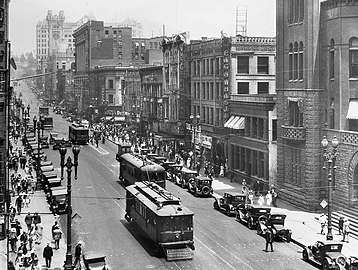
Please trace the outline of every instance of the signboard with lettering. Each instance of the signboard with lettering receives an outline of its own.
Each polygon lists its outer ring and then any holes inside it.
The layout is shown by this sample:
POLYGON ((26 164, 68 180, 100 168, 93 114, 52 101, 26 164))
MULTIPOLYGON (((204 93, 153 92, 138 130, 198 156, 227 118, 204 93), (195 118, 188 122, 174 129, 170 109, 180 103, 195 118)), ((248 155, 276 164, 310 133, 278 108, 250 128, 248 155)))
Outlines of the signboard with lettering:
POLYGON ((230 53, 231 49, 231 39, 228 37, 223 37, 222 40, 222 56, 223 62, 222 60, 223 80, 223 110, 224 114, 223 115, 225 121, 228 119, 229 115, 229 108, 230 88, 230 67, 231 57, 230 53))

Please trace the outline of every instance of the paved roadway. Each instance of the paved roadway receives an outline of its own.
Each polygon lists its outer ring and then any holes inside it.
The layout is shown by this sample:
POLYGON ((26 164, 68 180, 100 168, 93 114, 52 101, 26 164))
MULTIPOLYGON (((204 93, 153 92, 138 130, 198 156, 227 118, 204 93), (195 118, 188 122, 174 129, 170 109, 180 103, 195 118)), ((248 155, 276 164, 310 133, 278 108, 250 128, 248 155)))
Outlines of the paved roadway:
MULTIPOLYGON (((81 151, 79 157, 79 169, 77 182, 72 179, 73 211, 72 233, 73 245, 79 240, 84 240, 86 251, 93 250, 104 252, 107 256, 108 263, 112 270, 119 269, 240 269, 266 269, 315 269, 317 268, 301 260, 301 248, 291 243, 274 243, 275 252, 264 252, 265 240, 256 234, 255 230, 250 230, 243 225, 235 221, 233 217, 229 217, 217 211, 212 208, 213 198, 197 198, 170 182, 167 182, 167 189, 182 199, 183 204, 194 211, 195 252, 194 250, 194 260, 169 262, 162 258, 158 258, 154 252, 155 248, 135 224, 129 223, 124 219, 125 199, 125 190, 118 181, 118 167, 115 158, 116 146, 109 142, 105 144, 100 144, 98 149, 91 145, 81 146, 81 151)), ((51 112, 54 119, 54 131, 63 134, 67 134, 69 123, 59 116, 51 112)), ((48 158, 57 167, 59 175, 59 152, 51 149, 46 151, 48 158)), ((32 104, 36 103, 32 94, 24 91, 24 99, 33 100, 32 104)), ((66 216, 61 216, 60 221, 64 232, 66 233, 66 216)), ((71 154, 71 149, 67 148, 67 156, 71 154)), ((65 171, 65 181, 67 175, 65 171)), ((215 188, 219 189, 220 185, 215 188)))

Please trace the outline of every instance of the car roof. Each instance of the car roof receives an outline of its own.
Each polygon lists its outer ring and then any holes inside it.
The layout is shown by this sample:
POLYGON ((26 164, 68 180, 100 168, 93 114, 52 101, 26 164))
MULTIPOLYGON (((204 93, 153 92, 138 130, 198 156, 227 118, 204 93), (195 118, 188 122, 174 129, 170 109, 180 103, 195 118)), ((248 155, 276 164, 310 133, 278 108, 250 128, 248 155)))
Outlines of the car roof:
POLYGON ((196 176, 195 179, 202 180, 211 181, 213 180, 205 176, 196 176))
POLYGON ((247 196, 243 193, 235 192, 231 192, 229 191, 224 193, 225 194, 227 194, 231 196, 247 196))
POLYGON ((83 259, 91 261, 89 260, 101 259, 105 259, 106 257, 106 255, 102 253, 94 251, 88 251, 83 254, 83 259))
POLYGON ((52 196, 67 195, 67 189, 65 188, 61 189, 53 190, 52 192, 52 196))

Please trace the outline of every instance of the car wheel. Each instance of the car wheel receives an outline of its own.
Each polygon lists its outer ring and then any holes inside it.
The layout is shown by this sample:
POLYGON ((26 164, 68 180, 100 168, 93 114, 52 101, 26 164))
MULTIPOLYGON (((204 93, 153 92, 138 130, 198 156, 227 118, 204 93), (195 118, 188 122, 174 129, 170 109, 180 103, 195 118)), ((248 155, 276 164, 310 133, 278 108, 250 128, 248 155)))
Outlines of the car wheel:
POLYGON ((217 201, 215 201, 213 205, 214 209, 219 210, 219 206, 217 201))
POLYGON ((242 222, 240 211, 237 209, 236 210, 236 221, 241 222, 242 222))
POLYGON ((302 256, 303 260, 307 262, 309 260, 308 253, 306 249, 304 249, 302 253, 302 256))
POLYGON ((328 263, 327 259, 325 259, 322 264, 322 269, 325 270, 329 270, 330 269, 329 265, 329 261, 328 263))
POLYGON ((208 196, 210 193, 210 188, 208 186, 204 186, 202 189, 202 194, 206 196, 208 196))
POLYGON ((227 206, 226 209, 226 214, 229 215, 230 215, 230 206, 227 206))
POLYGON ((252 229, 253 227, 253 219, 250 217, 248 220, 247 225, 249 229, 252 229))

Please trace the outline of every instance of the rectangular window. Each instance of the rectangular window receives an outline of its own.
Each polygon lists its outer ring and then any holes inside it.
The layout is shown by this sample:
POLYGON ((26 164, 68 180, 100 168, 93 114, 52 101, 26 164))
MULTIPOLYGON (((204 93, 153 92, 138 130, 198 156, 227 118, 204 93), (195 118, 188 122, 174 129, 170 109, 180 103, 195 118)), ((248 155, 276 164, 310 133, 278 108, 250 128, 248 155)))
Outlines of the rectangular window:
POLYGON ((258 57, 257 62, 258 60, 257 72, 260 74, 269 74, 269 58, 267 57, 258 57))
POLYGON ((334 79, 334 60, 335 54, 334 49, 331 49, 330 52, 329 66, 330 78, 330 79, 334 79))
POLYGON ((258 90, 258 94, 268 94, 269 92, 269 82, 258 82, 257 85, 258 90))
POLYGON ((239 94, 249 94, 249 82, 238 82, 237 85, 237 89, 238 87, 237 92, 239 94))
POLYGON ((298 127, 302 127, 303 125, 303 114, 300 110, 299 107, 298 102, 290 101, 289 104, 289 125, 291 126, 298 127))
POLYGON ((296 53, 298 52, 294 53, 294 60, 293 75, 293 79, 296 80, 298 79, 299 63, 298 65, 298 53, 296 53))
POLYGON ((114 88, 114 84, 112 79, 111 79, 109 80, 108 81, 108 89, 113 89, 114 88))
POLYGON ((237 73, 244 74, 249 74, 249 56, 238 56, 237 59, 238 64, 237 65, 237 73))
POLYGON ((351 50, 349 51, 350 57, 350 78, 358 78, 358 50, 351 50))
POLYGON ((275 120, 272 120, 272 141, 277 141, 277 119, 273 119, 275 120))
POLYGON ((202 83, 202 99, 205 100, 206 98, 206 94, 205 83, 202 83))
POLYGON ((113 104, 114 102, 113 94, 109 94, 108 97, 108 102, 109 104, 113 104))

